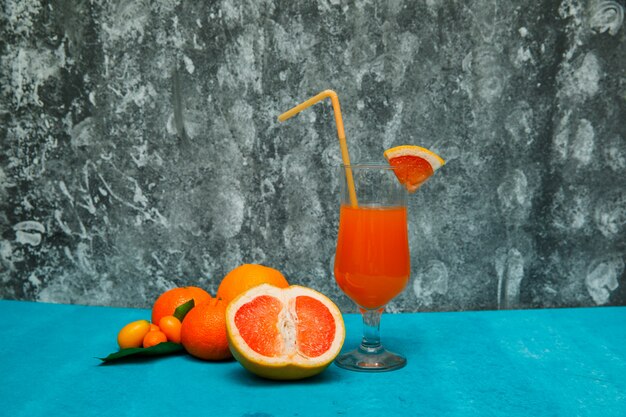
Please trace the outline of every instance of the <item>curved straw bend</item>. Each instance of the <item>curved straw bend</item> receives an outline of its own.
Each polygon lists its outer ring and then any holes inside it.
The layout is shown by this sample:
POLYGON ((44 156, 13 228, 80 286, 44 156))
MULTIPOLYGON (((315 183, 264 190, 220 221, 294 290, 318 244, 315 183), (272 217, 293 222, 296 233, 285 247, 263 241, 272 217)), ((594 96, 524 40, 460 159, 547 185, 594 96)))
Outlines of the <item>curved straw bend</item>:
POLYGON ((346 177, 348 184, 351 206, 354 207, 358 206, 352 173, 350 166, 350 160, 341 112, 338 96, 334 90, 325 90, 311 98, 285 112, 278 116, 278 121, 283 122, 292 117, 303 110, 326 98, 330 98, 333 108, 337 131, 343 163, 346 168, 346 177))

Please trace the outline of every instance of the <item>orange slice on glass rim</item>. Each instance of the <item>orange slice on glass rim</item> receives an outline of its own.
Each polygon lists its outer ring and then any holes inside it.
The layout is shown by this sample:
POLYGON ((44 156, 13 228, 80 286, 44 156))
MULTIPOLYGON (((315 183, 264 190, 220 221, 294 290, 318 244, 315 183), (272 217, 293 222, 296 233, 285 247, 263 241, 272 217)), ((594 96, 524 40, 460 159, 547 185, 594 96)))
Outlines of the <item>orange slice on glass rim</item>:
POLYGON ((384 152, 384 156, 392 167, 397 178, 407 189, 411 193, 415 192, 421 185, 433 175, 435 171, 445 164, 445 161, 439 156, 433 152, 423 147, 412 145, 402 145, 388 149, 384 152))

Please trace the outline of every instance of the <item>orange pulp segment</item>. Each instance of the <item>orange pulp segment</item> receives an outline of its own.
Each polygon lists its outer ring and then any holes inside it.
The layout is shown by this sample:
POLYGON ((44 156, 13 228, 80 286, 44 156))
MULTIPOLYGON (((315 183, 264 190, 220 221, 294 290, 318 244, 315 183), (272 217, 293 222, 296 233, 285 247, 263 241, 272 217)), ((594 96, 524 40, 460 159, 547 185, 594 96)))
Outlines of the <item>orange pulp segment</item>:
MULTIPOLYGON (((282 303, 279 299, 266 295, 261 295, 240 307, 235 316, 235 323, 243 339, 250 348, 259 354, 270 357, 276 357, 286 354, 290 347, 285 344, 289 339, 289 335, 282 334, 279 330, 281 318, 282 303)), ((295 350, 309 357, 317 357, 329 350, 335 335, 335 321, 332 315, 320 301, 307 296, 297 296, 295 302, 295 350)))
POLYGON ((445 164, 445 161, 435 153, 425 148, 413 145, 402 145, 386 150, 384 153, 385 158, 394 169, 394 172, 399 181, 406 187, 409 192, 414 192, 429 178, 433 175, 435 171, 445 164))
POLYGON ((242 306, 236 313, 234 320, 242 338, 255 352, 265 356, 274 357, 282 352, 282 339, 277 326, 279 318, 279 314, 282 309, 282 303, 276 298, 266 295, 262 295, 242 306))
POLYGON ((296 342, 298 351, 309 357, 318 357, 330 349, 335 336, 335 320, 326 306, 319 301, 311 297, 305 296, 296 296, 296 313, 297 317, 296 334, 296 342))

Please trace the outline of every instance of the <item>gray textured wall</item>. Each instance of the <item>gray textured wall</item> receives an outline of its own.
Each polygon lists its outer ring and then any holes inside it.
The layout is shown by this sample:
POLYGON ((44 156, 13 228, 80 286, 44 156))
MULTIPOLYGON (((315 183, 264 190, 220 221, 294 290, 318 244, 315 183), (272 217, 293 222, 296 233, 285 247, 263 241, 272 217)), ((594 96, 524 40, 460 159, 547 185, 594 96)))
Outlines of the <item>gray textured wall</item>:
POLYGON ((0 297, 55 302, 147 307, 161 291, 175 285, 199 285, 214 293, 223 274, 242 262, 259 262, 281 269, 291 282, 311 286, 331 296, 347 312, 355 309, 334 283, 331 269, 338 217, 337 181, 332 176, 340 157, 330 105, 320 105, 281 125, 275 116, 319 91, 333 87, 340 96, 352 160, 381 160, 385 148, 406 143, 420 144, 438 152, 449 162, 411 201, 412 280, 407 290, 388 307, 392 311, 518 308, 626 304, 626 125, 626 31, 623 26, 624 1, 338 1, 214 1, 4 0, 1 20, 0 175, 0 297))

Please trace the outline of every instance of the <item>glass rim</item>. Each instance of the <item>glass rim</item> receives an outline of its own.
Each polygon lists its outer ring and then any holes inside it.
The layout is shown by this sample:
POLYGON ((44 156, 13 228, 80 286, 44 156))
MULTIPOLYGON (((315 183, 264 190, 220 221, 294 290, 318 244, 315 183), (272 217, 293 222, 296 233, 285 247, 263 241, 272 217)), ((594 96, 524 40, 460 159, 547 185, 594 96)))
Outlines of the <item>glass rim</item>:
POLYGON ((352 163, 347 165, 342 163, 338 166, 343 169, 348 168, 352 169, 357 168, 357 169, 364 168, 377 169, 392 170, 396 169, 394 167, 388 164, 381 163, 375 162, 363 162, 359 163, 352 163))

